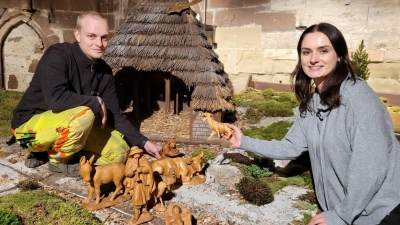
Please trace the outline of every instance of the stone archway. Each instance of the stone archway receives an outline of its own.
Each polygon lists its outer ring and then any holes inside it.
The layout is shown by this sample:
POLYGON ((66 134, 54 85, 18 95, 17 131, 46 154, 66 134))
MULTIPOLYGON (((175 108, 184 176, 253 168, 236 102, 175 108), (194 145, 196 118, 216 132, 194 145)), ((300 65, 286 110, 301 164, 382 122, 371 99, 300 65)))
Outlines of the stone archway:
POLYGON ((0 22, 0 86, 8 90, 25 91, 36 68, 37 63, 44 51, 46 49, 53 43, 58 42, 58 37, 56 38, 51 30, 49 30, 49 26, 48 13, 44 12, 36 11, 32 13, 18 9, 8 9, 1 15, 0 22), (10 56, 5 55, 5 51, 12 51, 14 50, 17 52, 10 52, 10 56))

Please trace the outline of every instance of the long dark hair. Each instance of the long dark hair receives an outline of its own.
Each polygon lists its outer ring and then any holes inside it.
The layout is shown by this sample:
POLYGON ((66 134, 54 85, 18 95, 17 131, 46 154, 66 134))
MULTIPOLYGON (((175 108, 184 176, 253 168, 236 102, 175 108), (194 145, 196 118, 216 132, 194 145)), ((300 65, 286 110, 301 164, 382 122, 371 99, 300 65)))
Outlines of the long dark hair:
POLYGON ((302 41, 307 34, 316 32, 320 32, 326 35, 329 39, 339 59, 338 63, 332 72, 327 77, 324 81, 324 91, 320 92, 321 104, 328 106, 329 110, 340 106, 341 102, 340 97, 340 85, 347 77, 350 72, 351 78, 355 83, 356 77, 353 67, 349 57, 347 45, 342 33, 334 26, 328 23, 320 23, 308 27, 302 34, 297 45, 298 59, 297 65, 291 76, 291 82, 294 87, 294 91, 297 98, 300 102, 299 109, 302 115, 307 111, 311 111, 309 103, 311 99, 313 91, 313 84, 311 78, 306 75, 302 69, 300 57, 302 41))

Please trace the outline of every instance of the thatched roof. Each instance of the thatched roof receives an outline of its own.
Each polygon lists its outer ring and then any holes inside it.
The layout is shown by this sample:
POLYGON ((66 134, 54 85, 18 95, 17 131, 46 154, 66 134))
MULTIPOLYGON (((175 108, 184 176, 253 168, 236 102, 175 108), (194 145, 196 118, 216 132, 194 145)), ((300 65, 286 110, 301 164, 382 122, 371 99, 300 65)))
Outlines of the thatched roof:
POLYGON ((147 0, 139 3, 128 12, 127 19, 118 29, 115 36, 110 41, 109 46, 104 55, 104 59, 114 70, 118 70, 124 67, 132 67, 138 71, 156 71, 167 72, 180 79, 185 83, 188 88, 194 88, 192 93, 191 106, 194 110, 211 111, 212 112, 222 110, 234 110, 231 100, 233 93, 233 88, 228 76, 224 71, 224 66, 218 59, 218 55, 213 51, 211 46, 207 39, 201 24, 195 17, 195 13, 189 8, 182 10, 181 13, 174 13, 168 14, 170 7, 179 4, 187 4, 188 2, 184 0, 171 0, 167 1, 159 0, 147 0))

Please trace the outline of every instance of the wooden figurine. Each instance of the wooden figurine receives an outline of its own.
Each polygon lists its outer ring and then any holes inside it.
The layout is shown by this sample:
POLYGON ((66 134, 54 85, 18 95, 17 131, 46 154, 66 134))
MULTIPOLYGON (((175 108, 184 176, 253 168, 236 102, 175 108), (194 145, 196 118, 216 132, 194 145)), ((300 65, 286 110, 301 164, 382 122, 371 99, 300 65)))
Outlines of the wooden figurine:
POLYGON ((160 154, 162 158, 171 157, 175 157, 179 155, 180 153, 178 149, 176 147, 176 140, 174 139, 169 139, 167 142, 162 145, 162 150, 161 148, 160 154))
POLYGON ((154 175, 154 179, 155 179, 157 184, 156 189, 153 193, 155 207, 154 205, 153 209, 159 211, 164 211, 167 209, 163 201, 162 196, 167 191, 170 193, 174 194, 173 190, 172 192, 172 187, 176 182, 175 168, 170 168, 169 173, 169 175, 160 175, 156 172, 154 175), (158 203, 158 199, 159 201, 161 203, 158 203))
POLYGON ((125 177, 125 166, 123 163, 117 162, 105 165, 95 166, 93 164, 94 159, 94 155, 87 161, 85 156, 82 156, 80 160, 80 166, 79 173, 83 180, 89 183, 89 190, 87 198, 83 202, 82 206, 89 210, 94 210, 111 206, 125 201, 130 198, 125 196, 118 196, 118 201, 115 200, 118 194, 122 189, 123 185, 123 181, 125 177), (116 188, 111 197, 103 199, 100 203, 100 185, 109 183, 114 181, 116 188), (94 192, 96 194, 96 198, 95 203, 91 203, 94 192))
POLYGON ((180 205, 176 204, 171 204, 165 212, 164 216, 165 224, 168 225, 191 225, 191 215, 190 211, 186 208, 180 205))
POLYGON ((211 114, 206 112, 205 112, 202 119, 203 121, 207 121, 209 126, 211 130, 211 133, 208 139, 211 139, 216 133, 219 139, 221 138, 221 134, 225 134, 224 139, 229 140, 233 132, 232 129, 228 128, 226 124, 216 121, 213 119, 211 114))
POLYGON ((166 158, 154 161, 151 164, 152 170, 156 173, 160 175, 170 175, 170 168, 173 168, 176 176, 177 183, 186 184, 200 184, 205 182, 205 176, 199 173, 202 171, 202 164, 201 160, 204 154, 202 151, 198 156, 192 158, 187 156, 172 158, 166 158))
POLYGON ((155 184, 153 176, 153 172, 150 164, 147 159, 143 155, 143 150, 135 146, 130 149, 126 165, 125 176, 126 192, 129 192, 132 197, 132 202, 134 209, 134 217, 128 220, 128 224, 133 225, 144 223, 152 220, 154 218, 150 213, 147 208, 147 204, 151 197, 152 192, 155 190, 155 184))

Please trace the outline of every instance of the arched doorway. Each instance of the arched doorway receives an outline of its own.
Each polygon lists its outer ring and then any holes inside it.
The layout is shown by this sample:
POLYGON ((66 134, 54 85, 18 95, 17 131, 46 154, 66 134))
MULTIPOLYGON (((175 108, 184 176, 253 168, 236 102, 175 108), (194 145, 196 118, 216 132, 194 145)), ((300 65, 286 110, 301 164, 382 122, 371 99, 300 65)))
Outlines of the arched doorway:
POLYGON ((37 64, 43 53, 44 47, 40 37, 39 36, 32 27, 25 23, 22 23, 12 29, 4 40, 2 51, 4 84, 4 89, 9 90, 18 91, 22 92, 26 90, 31 80, 37 64))

